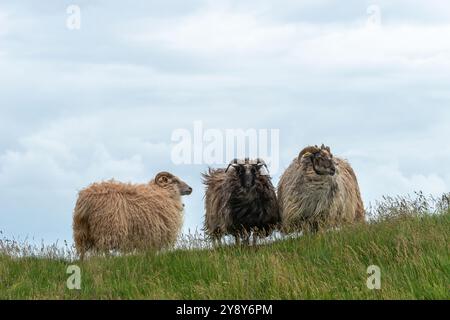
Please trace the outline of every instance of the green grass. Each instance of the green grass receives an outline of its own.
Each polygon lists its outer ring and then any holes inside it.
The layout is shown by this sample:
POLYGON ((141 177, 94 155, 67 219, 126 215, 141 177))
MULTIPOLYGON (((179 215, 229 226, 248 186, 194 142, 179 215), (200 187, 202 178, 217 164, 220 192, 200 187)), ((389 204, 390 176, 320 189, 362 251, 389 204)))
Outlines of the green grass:
POLYGON ((400 217, 313 235, 308 235, 294 239, 287 239, 256 247, 240 247, 230 246, 212 250, 179 250, 158 254, 151 253, 114 257, 94 257, 82 262, 68 262, 64 259, 26 258, 13 258, 4 254, 0 256, 0 299, 7 299, 318 299, 450 299, 450 254, 449 250, 450 212, 439 214, 400 217), (82 269, 82 289, 73 291, 66 289, 66 268, 73 263, 82 269), (367 267, 374 264, 381 268, 381 290, 369 290, 366 285, 367 267))

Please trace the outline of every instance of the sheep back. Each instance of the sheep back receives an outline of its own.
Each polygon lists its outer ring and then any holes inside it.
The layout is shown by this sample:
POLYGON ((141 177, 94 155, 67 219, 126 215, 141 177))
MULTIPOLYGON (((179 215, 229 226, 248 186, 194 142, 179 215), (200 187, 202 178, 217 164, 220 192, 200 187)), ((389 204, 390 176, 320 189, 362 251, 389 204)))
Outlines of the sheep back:
POLYGON ((83 253, 90 249, 102 251, 115 249, 124 250, 139 248, 150 248, 161 249, 173 245, 181 228, 183 217, 182 213, 183 209, 180 195, 159 187, 153 183, 138 185, 110 181, 99 183, 95 183, 80 192, 75 208, 73 226, 75 243, 78 251, 83 253))
POLYGON ((233 222, 229 206, 227 205, 230 201, 231 192, 225 192, 226 186, 226 174, 224 169, 213 169, 209 168, 208 173, 202 174, 204 183, 206 187, 205 198, 205 209, 204 230, 206 234, 215 238, 227 232, 233 222))

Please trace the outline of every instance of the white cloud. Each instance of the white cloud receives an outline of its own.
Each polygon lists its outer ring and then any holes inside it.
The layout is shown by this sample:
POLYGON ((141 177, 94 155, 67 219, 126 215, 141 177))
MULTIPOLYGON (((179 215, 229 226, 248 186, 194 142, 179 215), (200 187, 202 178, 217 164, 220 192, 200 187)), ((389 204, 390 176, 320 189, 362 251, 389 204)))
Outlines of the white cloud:
POLYGON ((264 17, 255 16, 251 12, 217 11, 207 9, 177 20, 159 21, 151 20, 140 33, 130 34, 131 38, 145 46, 162 45, 172 49, 207 56, 214 55, 218 60, 226 56, 230 61, 234 59, 241 64, 259 62, 269 57, 294 66, 303 66, 346 69, 351 68, 377 68, 384 66, 399 68, 406 66, 418 68, 425 67, 450 67, 450 43, 442 40, 442 35, 450 33, 450 24, 437 25, 392 24, 376 28, 368 27, 364 20, 350 24, 332 24, 326 25, 315 23, 272 21, 264 17))
MULTIPOLYGON (((61 119, 42 129, 20 139, 14 148, 3 151, 0 155, 0 180, 2 211, 0 218, 0 229, 18 236, 36 236, 38 241, 43 236, 46 240, 71 239, 71 216, 78 190, 93 182, 114 178, 125 182, 145 182, 151 180, 153 176, 167 161, 165 155, 170 155, 169 144, 151 142, 142 137, 151 137, 151 128, 144 128, 139 124, 137 131, 144 130, 136 135, 135 126, 125 127, 113 124, 122 116, 115 114, 103 114, 84 117, 61 119)), ((137 117, 134 122, 139 122, 137 117)))
POLYGON ((9 25, 8 24, 8 16, 4 11, 3 13, 0 7, 0 37, 6 34, 7 34, 9 25))
POLYGON ((440 68, 448 69, 450 65, 450 43, 442 41, 442 34, 450 33, 450 25, 434 27, 422 26, 406 26, 389 26, 372 29, 366 27, 344 28, 330 28, 317 33, 316 37, 304 41, 300 40, 291 59, 319 68, 346 70, 350 68, 371 69, 384 68, 388 67, 394 70, 401 70, 409 67, 411 71, 419 71, 428 69, 434 71, 440 68))
POLYGON ((358 173, 365 202, 373 201, 384 194, 401 194, 419 190, 429 193, 447 192, 450 186, 450 148, 446 140, 449 135, 450 42, 444 39, 450 31, 448 2, 378 1, 383 13, 381 28, 368 28, 365 22, 368 2, 354 1, 344 4, 333 1, 261 1, 206 1, 192 5, 180 1, 178 6, 139 3, 139 9, 115 3, 107 12, 101 4, 82 6, 83 26, 81 32, 68 32, 64 25, 65 10, 50 5, 38 8, 25 5, 15 8, 12 3, 7 11, 21 14, 0 15, 0 176, 2 210, 10 215, 0 214, 0 228, 18 235, 28 234, 51 239, 70 238, 71 213, 78 190, 91 182, 113 177, 126 181, 145 182, 160 170, 173 171, 194 187, 194 194, 186 199, 185 230, 201 226, 203 209, 200 173, 206 166, 174 166, 170 160, 170 139, 172 130, 180 128, 192 129, 193 120, 202 120, 207 128, 257 128, 280 129, 281 149, 280 162, 285 168, 305 144, 326 142, 331 145, 336 154, 349 159, 358 173))
POLYGON ((6 54, 4 46, 2 46, 2 37, 3 37, 8 34, 9 30, 8 16, 4 11, 3 13, 1 7, 0 10, 0 65, 6 56, 6 54))
POLYGON ((295 31, 290 25, 270 26, 263 25, 255 16, 245 13, 204 11, 182 19, 173 23, 163 23, 155 29, 155 25, 151 24, 143 33, 134 35, 134 39, 143 43, 160 43, 176 50, 186 50, 205 54, 218 52, 224 54, 232 52, 237 53, 251 52, 257 50, 269 53, 277 52, 279 49, 276 43, 283 44, 292 37, 295 31))
POLYGON ((388 162, 384 164, 380 164, 376 166, 369 166, 363 171, 359 171, 359 178, 363 195, 366 201, 366 205, 380 199, 385 195, 402 195, 411 194, 416 191, 422 191, 427 194, 439 195, 448 191, 450 186, 448 182, 445 178, 436 174, 421 174, 419 169, 416 173, 409 175, 405 175, 397 165, 388 162))

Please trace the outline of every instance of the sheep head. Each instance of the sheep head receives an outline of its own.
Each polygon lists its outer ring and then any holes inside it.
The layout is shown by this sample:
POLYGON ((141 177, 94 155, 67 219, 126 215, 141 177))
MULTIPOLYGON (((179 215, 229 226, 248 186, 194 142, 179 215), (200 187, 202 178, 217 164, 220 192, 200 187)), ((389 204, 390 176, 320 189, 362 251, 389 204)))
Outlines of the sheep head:
POLYGON ((298 157, 298 161, 307 165, 312 165, 313 168, 316 174, 321 175, 329 175, 333 176, 336 172, 336 166, 331 152, 330 147, 323 145, 319 148, 318 146, 309 146, 302 150, 298 157))
POLYGON ((225 171, 226 173, 230 172, 230 174, 235 174, 239 177, 241 185, 242 186, 247 189, 252 188, 256 183, 257 178, 262 175, 268 175, 268 170, 266 163, 262 159, 258 158, 255 160, 249 160, 249 158, 245 158, 245 160, 240 160, 236 159, 232 160, 225 171), (262 171, 263 167, 267 172, 267 173, 263 173, 262 171), (230 167, 234 170, 229 171, 230 167))
POLYGON ((155 178, 155 182, 159 187, 167 189, 173 189, 175 188, 180 194, 181 195, 190 195, 192 192, 192 188, 182 180, 168 172, 161 172, 157 174, 155 178))

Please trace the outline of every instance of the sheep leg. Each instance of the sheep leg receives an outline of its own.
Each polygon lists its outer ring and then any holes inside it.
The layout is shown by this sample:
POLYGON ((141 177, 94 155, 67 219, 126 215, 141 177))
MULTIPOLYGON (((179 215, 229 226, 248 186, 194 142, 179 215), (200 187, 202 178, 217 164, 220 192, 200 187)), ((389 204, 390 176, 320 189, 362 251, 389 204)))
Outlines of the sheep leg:
POLYGON ((241 245, 240 240, 240 236, 238 235, 236 235, 234 236, 235 240, 235 244, 238 246, 240 246, 241 245))
POLYGON ((222 238, 220 237, 215 237, 213 240, 213 246, 217 248, 217 247, 221 247, 222 245, 222 238))
POLYGON ((316 232, 317 234, 320 228, 319 227, 319 222, 317 221, 313 221, 311 224, 311 233, 315 234, 316 232))
POLYGON ((244 244, 247 246, 249 246, 250 240, 250 235, 247 233, 244 238, 244 244))
POLYGON ((256 232, 253 233, 252 245, 255 246, 257 245, 258 235, 258 233, 256 232))

